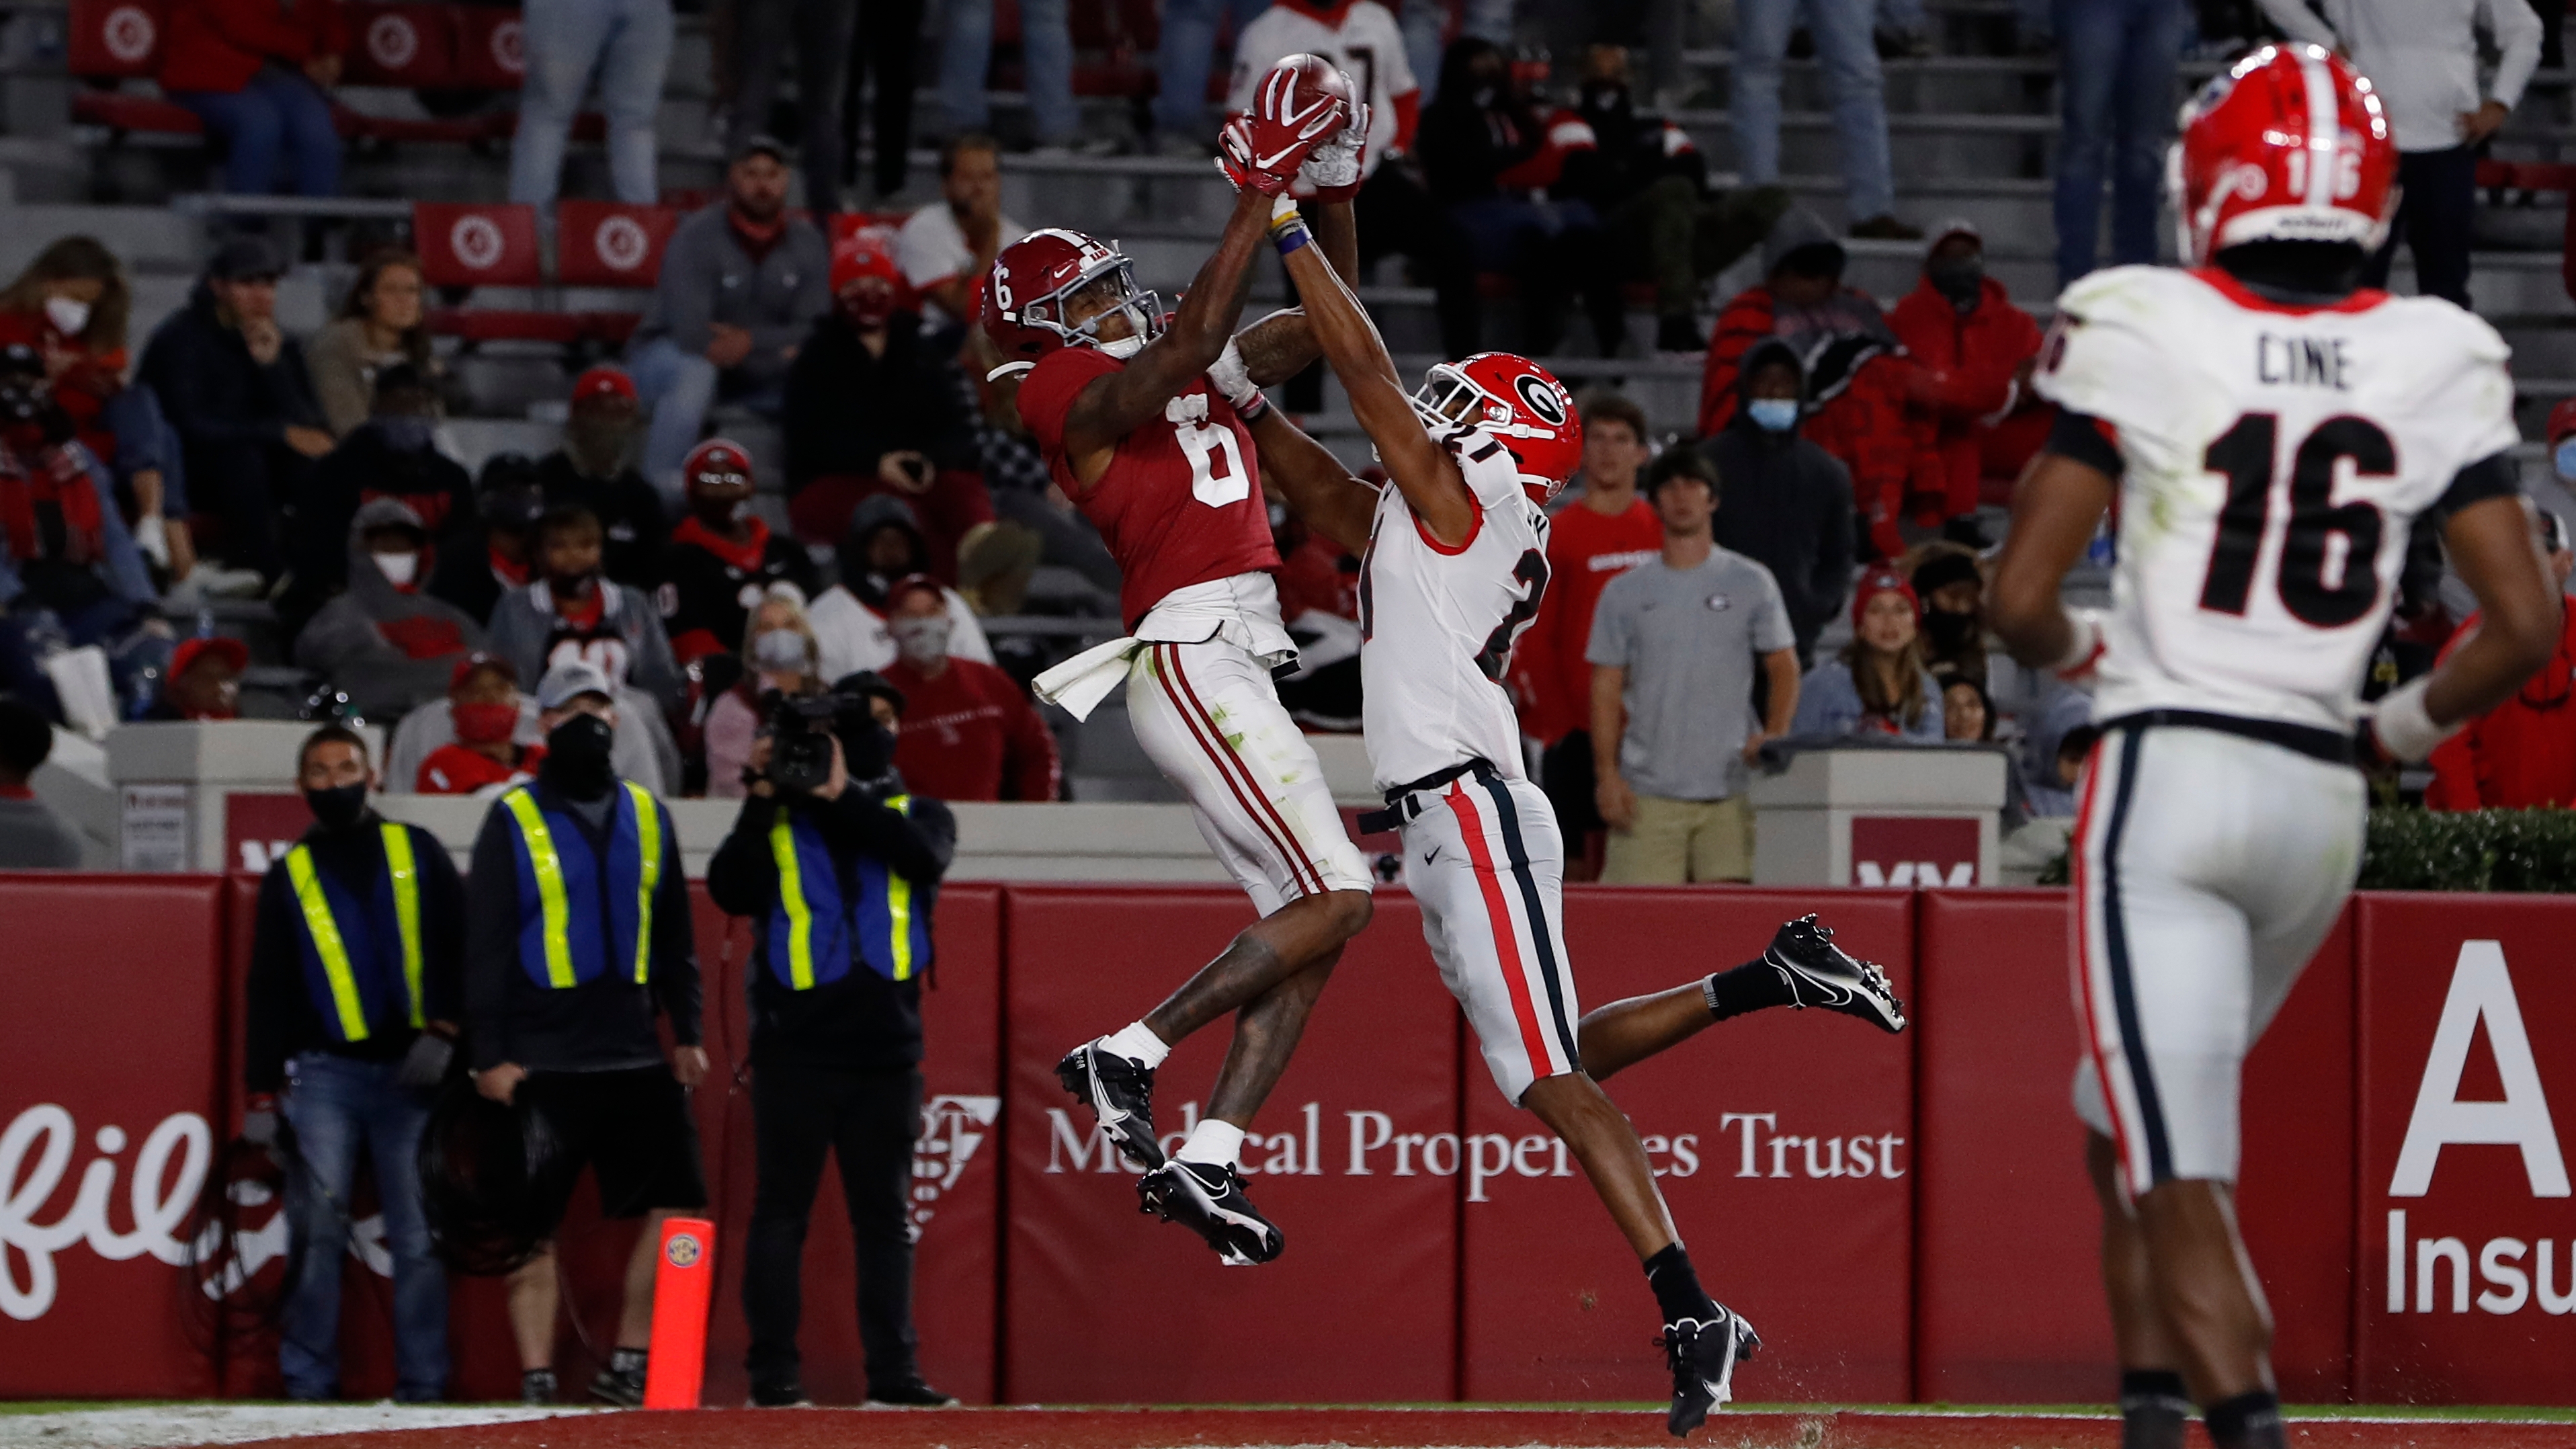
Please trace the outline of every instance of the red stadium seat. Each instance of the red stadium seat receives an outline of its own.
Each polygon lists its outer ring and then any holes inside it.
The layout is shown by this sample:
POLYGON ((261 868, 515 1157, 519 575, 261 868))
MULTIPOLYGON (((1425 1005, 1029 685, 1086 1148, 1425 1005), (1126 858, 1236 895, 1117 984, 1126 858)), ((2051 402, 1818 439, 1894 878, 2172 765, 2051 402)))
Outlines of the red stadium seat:
POLYGON ((357 3, 344 8, 353 43, 345 59, 345 78, 350 84, 412 88, 437 88, 455 85, 456 5, 427 3, 357 3))
POLYGON ((173 102, 145 96, 83 90, 74 93, 71 117, 78 123, 100 126, 119 133, 139 132, 190 135, 203 135, 203 124, 197 116, 173 102))
POLYGON ((67 17, 68 73, 82 79, 147 78, 157 74, 166 26, 162 0, 72 0, 67 17))
POLYGON ((525 62, 523 32, 520 11, 476 5, 452 6, 456 27, 456 85, 479 89, 518 89, 524 80, 525 62))
POLYGON ((570 286, 647 288, 655 284, 665 247, 680 218, 672 208, 567 199, 558 204, 558 280, 570 286))
MULTIPOLYGON (((437 288, 468 288, 484 286, 536 287, 543 278, 534 208, 524 204, 415 203, 413 210, 413 245, 422 258, 424 280, 437 288)), ((437 308, 429 316, 431 331, 473 342, 510 340, 573 344, 583 337, 582 320, 565 312, 522 309, 437 308)))

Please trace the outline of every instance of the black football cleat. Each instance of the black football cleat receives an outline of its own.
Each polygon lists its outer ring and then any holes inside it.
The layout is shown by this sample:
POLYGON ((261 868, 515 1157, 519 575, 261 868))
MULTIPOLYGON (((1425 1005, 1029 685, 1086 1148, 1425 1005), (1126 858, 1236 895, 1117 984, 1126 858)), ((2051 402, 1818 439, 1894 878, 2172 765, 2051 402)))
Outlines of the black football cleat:
POLYGON ((1249 1200, 1241 1175, 1230 1165, 1173 1161, 1147 1174, 1137 1183, 1142 1211, 1185 1226, 1198 1233, 1228 1266, 1254 1266, 1275 1260, 1284 1249, 1284 1236, 1249 1200))
POLYGON ((1902 1004, 1878 965, 1855 959, 1832 944, 1832 932, 1813 913, 1782 924, 1761 960, 1781 973, 1790 988, 1795 1008, 1817 1007, 1861 1018, 1892 1034, 1902 1032, 1907 1024, 1902 1004))
POLYGON ((957 1398, 930 1386, 916 1374, 901 1380, 871 1387, 864 1405, 869 1408, 949 1408, 958 1406, 957 1398))
POLYGON ((1154 1126, 1151 1101, 1155 1069, 1106 1049, 1102 1038, 1075 1048, 1058 1063, 1057 1076, 1066 1090, 1093 1111, 1103 1131, 1123 1155, 1151 1172, 1167 1162, 1154 1126))
POLYGON ((1754 1354, 1761 1344, 1757 1334, 1736 1314, 1712 1302, 1713 1319, 1684 1319, 1667 1324, 1657 1344, 1664 1348, 1674 1384, 1667 1429, 1677 1437, 1686 1436, 1702 1425, 1711 1411, 1731 1400, 1731 1375, 1737 1362, 1754 1354))

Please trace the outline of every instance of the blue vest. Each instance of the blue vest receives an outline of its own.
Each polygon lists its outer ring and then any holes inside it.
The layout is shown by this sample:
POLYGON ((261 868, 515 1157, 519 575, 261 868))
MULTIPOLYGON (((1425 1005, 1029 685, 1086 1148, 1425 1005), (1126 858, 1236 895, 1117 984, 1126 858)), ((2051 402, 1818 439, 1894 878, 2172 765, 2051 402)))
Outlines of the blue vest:
MULTIPOLYGON (((860 856, 845 873, 829 851, 819 826, 802 812, 781 807, 774 819, 768 839, 779 879, 778 897, 766 925, 764 957, 775 980, 792 990, 807 990, 846 978, 854 958, 891 982, 913 980, 932 960, 925 900, 912 882, 872 856, 860 856)), ((887 807, 909 814, 912 798, 901 794, 887 799, 887 807)))
POLYGON ((310 1000, 330 1039, 345 1044, 365 1040, 379 1029, 422 1026, 420 886, 415 843, 406 825, 388 822, 380 826, 387 860, 363 900, 314 863, 309 846, 295 845, 281 863, 299 912, 298 953, 310 1000))
POLYGON ((569 812, 544 807, 533 788, 523 785, 504 794, 497 805, 515 824, 520 963, 538 987, 567 989, 611 975, 643 985, 649 978, 654 906, 671 826, 666 810, 643 786, 621 780, 610 811, 605 858, 594 850, 584 829, 569 812))

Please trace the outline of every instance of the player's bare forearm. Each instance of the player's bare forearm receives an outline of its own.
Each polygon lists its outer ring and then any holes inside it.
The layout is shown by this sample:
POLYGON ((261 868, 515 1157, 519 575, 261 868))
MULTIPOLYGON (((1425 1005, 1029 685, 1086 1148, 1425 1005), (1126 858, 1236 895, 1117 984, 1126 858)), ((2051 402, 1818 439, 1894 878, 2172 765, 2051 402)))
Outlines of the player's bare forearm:
POLYGON ((1280 491, 1289 508, 1315 532, 1354 553, 1365 551, 1377 498, 1375 491, 1351 475, 1327 449, 1272 407, 1249 425, 1258 449, 1262 480, 1280 491))
MULTIPOLYGON (((1302 308, 1286 308, 1273 313, 1243 330, 1235 339, 1248 374, 1255 385, 1266 388, 1287 381, 1323 355, 1302 308)), ((1355 288, 1358 275, 1356 232, 1348 202, 1317 204, 1308 214, 1312 235, 1336 274, 1355 288)))
POLYGON ((1065 428, 1066 452, 1080 459, 1114 446, 1118 439, 1160 414, 1167 403, 1193 384, 1221 355, 1238 322, 1248 290, 1251 258, 1261 243, 1267 223, 1269 199, 1248 190, 1241 194, 1216 248, 1196 276, 1165 333, 1137 353, 1122 370, 1099 377, 1082 390, 1069 411, 1065 428))
POLYGON ((2015 488, 2011 528, 1995 578, 1992 623, 2014 658, 2025 665, 2043 668, 2060 664, 2073 646, 2076 630, 2061 604, 2060 592, 2065 575, 2083 553, 2115 491, 2114 481, 2100 470, 2061 454, 2043 452, 2033 459, 2015 488))
POLYGON ((1454 459, 1428 435, 1401 385, 1382 338, 1353 293, 1310 244, 1288 254, 1287 265, 1319 344, 1350 398, 1355 415, 1376 446, 1391 478, 1415 512, 1442 543, 1454 546, 1467 538, 1474 524, 1475 507, 1454 459))
POLYGON ((2464 507, 2449 520, 2443 536, 2454 567, 2481 603, 2479 629, 2435 669, 2426 687, 2425 710, 2438 725, 2450 726, 2482 713, 2509 698, 2554 652, 2562 627, 2563 598, 2544 572, 2521 499, 2498 496, 2464 507))

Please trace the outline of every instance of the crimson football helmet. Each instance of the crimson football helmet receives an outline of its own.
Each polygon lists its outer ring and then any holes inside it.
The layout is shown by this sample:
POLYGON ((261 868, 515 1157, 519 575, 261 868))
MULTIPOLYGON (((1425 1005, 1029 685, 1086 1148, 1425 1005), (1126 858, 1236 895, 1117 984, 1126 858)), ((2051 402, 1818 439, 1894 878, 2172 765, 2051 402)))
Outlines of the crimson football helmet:
POLYGON ((1515 458, 1524 490, 1542 506, 1554 499, 1581 464, 1584 429, 1567 390, 1550 372, 1526 358, 1510 353, 1478 353, 1456 363, 1434 363, 1413 400, 1416 412, 1436 428, 1473 427, 1495 436, 1515 458))
POLYGON ((2205 265, 2218 250, 2256 240, 2343 243, 2374 250, 2384 238, 2396 204, 2397 147, 2372 82, 2322 48, 2307 44, 2284 44, 2260 48, 2211 80, 2183 110, 2181 137, 2169 154, 2169 182, 2176 208, 2181 254, 2192 265, 2205 265))
POLYGON ((1115 248, 1081 233, 1058 228, 1036 231, 1000 252, 990 271, 980 313, 981 327, 1007 360, 991 376, 1025 370, 1041 358, 1068 345, 1092 346, 1124 359, 1163 333, 1164 315, 1159 296, 1136 285, 1131 260, 1115 248), (1113 304, 1076 324, 1066 321, 1066 309, 1074 295, 1096 286, 1110 288, 1113 304), (1130 337, 1104 342, 1096 334, 1102 319, 1123 312, 1132 324, 1130 337))

